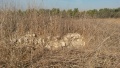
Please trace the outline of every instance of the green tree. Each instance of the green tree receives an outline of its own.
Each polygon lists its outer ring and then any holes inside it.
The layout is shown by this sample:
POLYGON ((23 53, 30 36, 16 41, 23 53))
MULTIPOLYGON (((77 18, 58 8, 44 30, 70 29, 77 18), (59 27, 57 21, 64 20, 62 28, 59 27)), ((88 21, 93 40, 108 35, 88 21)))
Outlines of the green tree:
POLYGON ((64 11, 61 11, 62 17, 63 18, 67 16, 67 14, 66 10, 62 10, 64 11))
POLYGON ((73 13, 72 9, 69 9, 67 12, 68 16, 73 17, 73 13))
POLYGON ((91 16, 92 17, 96 17, 98 12, 95 8, 94 10, 91 10, 87 11, 87 14, 91 16))
POLYGON ((60 12, 61 11, 57 8, 58 9, 54 8, 51 10, 51 11, 53 15, 59 14, 60 12))
POLYGON ((78 16, 79 14, 79 12, 78 8, 75 8, 73 11, 73 16, 78 16))
POLYGON ((111 13, 110 9, 106 8, 102 9, 100 9, 99 12, 99 17, 102 18, 107 18, 111 17, 111 13))

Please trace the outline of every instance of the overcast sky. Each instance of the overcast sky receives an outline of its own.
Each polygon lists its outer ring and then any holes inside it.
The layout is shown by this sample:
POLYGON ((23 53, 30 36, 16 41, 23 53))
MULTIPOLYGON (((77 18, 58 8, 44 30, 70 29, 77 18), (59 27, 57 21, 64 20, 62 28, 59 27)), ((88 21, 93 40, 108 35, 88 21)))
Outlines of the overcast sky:
POLYGON ((68 9, 79 8, 79 10, 86 10, 93 9, 108 8, 116 8, 120 7, 120 0, 0 0, 0 7, 7 5, 9 5, 9 7, 14 6, 18 8, 20 8, 25 9, 29 7, 44 8, 49 9, 53 8, 68 9))

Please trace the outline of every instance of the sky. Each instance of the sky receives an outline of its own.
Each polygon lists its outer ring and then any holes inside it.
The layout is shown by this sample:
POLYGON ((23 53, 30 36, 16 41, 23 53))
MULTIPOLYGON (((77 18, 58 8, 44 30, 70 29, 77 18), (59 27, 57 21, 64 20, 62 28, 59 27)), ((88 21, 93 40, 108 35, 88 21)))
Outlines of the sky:
POLYGON ((116 8, 120 7, 120 0, 0 0, 0 7, 2 7, 6 5, 10 5, 8 7, 10 8, 12 6, 23 9, 25 9, 29 7, 43 8, 48 9, 56 8, 65 9, 71 9, 78 8, 80 10, 86 10, 93 9, 108 8, 116 8))

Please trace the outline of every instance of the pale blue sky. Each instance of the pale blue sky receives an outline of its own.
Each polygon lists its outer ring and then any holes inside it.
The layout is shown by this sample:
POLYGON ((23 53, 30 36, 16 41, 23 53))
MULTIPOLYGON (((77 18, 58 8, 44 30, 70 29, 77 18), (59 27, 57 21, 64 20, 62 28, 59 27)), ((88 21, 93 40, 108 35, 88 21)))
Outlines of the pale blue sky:
POLYGON ((0 0, 0 7, 6 4, 9 5, 10 5, 14 6, 15 4, 15 6, 20 8, 24 8, 24 9, 28 7, 29 4, 30 7, 35 6, 38 8, 45 8, 49 9, 53 8, 68 9, 79 8, 79 10, 86 10, 93 9, 108 8, 116 8, 120 7, 120 0, 0 0))

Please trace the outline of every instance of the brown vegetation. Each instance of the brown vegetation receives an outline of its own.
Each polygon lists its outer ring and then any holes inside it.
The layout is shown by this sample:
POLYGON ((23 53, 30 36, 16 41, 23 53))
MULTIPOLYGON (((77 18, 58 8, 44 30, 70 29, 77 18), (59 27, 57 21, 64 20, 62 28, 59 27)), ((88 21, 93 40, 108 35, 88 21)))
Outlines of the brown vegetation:
POLYGON ((40 14, 35 11, 28 11, 27 13, 20 15, 22 14, 15 11, 7 11, 3 10, 5 11, 0 12, 0 59, 0 67, 3 68, 116 68, 120 66, 120 19, 92 19, 80 18, 78 19, 72 18, 66 17, 68 18, 62 18, 61 16, 53 15, 53 16, 46 14, 40 14), (71 48, 73 49, 66 48, 55 50, 56 51, 48 50, 44 49, 43 45, 42 44, 36 48, 35 45, 36 44, 21 45, 17 45, 13 43, 10 43, 10 39, 17 38, 25 35, 28 33, 32 33, 36 34, 36 37, 56 36, 58 35, 62 37, 63 36, 68 33, 78 33, 82 35, 83 36, 86 43, 85 46, 78 49, 77 49, 71 48))

